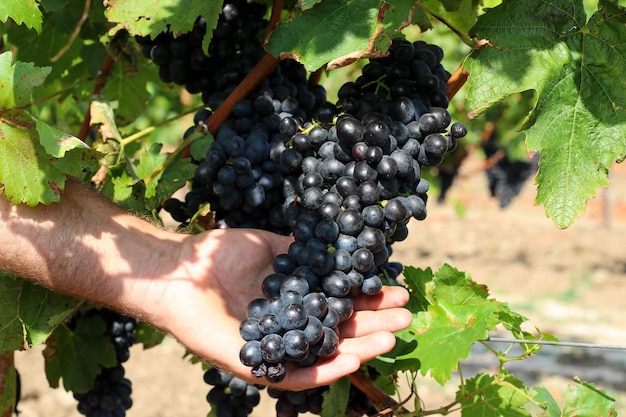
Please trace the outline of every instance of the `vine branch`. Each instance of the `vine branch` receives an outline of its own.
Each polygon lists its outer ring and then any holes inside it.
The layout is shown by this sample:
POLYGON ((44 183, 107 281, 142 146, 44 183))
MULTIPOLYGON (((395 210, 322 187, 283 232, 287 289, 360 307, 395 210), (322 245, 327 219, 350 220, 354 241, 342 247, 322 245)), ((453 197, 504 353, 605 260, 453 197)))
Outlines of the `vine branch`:
POLYGON ((473 46, 474 44, 471 38, 467 35, 457 28, 450 22, 442 16, 437 13, 433 10, 426 6, 421 2, 414 3, 425 12, 429 14, 446 26, 462 40, 465 44, 469 46, 473 46))
POLYGON ((65 45, 61 48, 57 54, 49 59, 53 63, 57 61, 70 49, 72 45, 75 41, 79 34, 84 24, 88 17, 91 4, 91 0, 85 0, 84 10, 73 32, 65 45))
POLYGON ((400 409, 403 415, 409 413, 409 411, 374 384, 363 372, 359 370, 349 375, 348 378, 353 385, 367 395, 368 398, 373 402, 377 409, 382 410, 393 410, 400 409))
POLYGON ((218 127, 229 117, 233 106, 253 91, 259 84, 278 64, 280 59, 268 53, 256 65, 228 96, 224 101, 205 122, 207 131, 212 134, 216 132, 218 127))

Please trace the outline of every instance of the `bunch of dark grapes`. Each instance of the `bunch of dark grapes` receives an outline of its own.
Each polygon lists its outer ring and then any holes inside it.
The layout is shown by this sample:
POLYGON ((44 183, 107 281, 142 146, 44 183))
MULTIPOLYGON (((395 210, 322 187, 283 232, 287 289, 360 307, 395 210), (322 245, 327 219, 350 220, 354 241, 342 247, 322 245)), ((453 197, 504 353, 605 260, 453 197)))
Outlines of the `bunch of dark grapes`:
POLYGON ((260 3, 243 0, 226 0, 216 27, 213 32, 208 52, 203 51, 202 43, 207 31, 206 19, 198 17, 191 32, 177 36, 168 30, 152 39, 145 37, 136 37, 137 42, 142 46, 143 54, 159 66, 159 76, 163 82, 183 85, 192 94, 227 90, 236 86, 252 68, 264 54, 257 35, 268 23, 263 19, 267 8, 260 3))
MULTIPOLYGON (((330 386, 321 386, 301 391, 292 391, 284 390, 272 387, 268 387, 268 395, 277 400, 275 405, 276 413, 276 417, 296 417, 300 414, 309 413, 319 415, 321 414, 324 399, 324 395, 330 386)), ((361 416, 366 415, 376 415, 378 412, 367 395, 351 384, 350 386, 348 402, 346 409, 350 411, 347 415, 361 416)))
MULTIPOLYGON (((285 361, 293 361, 302 366, 311 366, 317 359, 334 355, 339 342, 338 326, 353 315, 353 297, 363 294, 377 294, 386 280, 394 281, 403 267, 389 261, 392 243, 406 239, 408 234, 407 223, 412 218, 423 220, 426 216, 428 183, 420 176, 422 167, 437 165, 467 131, 461 123, 451 124, 451 116, 444 107, 432 106, 433 101, 446 106, 448 101, 438 99, 443 89, 435 82, 425 91, 419 82, 407 83, 404 91, 411 97, 390 95, 391 87, 404 79, 387 68, 397 69, 403 66, 394 59, 375 61, 382 70, 368 82, 347 84, 354 89, 351 102, 343 98, 333 114, 304 123, 294 116, 281 119, 280 130, 285 140, 274 143, 269 157, 292 178, 297 178, 284 194, 285 202, 284 218, 295 240, 288 252, 274 259, 274 273, 266 277, 262 285, 264 297, 252 301, 239 331, 246 342, 239 355, 242 363, 251 367, 254 374, 275 383, 284 377, 285 361), (359 117, 347 112, 350 107, 358 113, 365 108, 369 110, 359 117), (373 95, 368 95, 371 83, 377 83, 373 95)), ((435 57, 427 67, 437 70, 440 60, 429 47, 397 40, 392 46, 392 56, 400 55, 398 49, 408 48, 413 51, 407 63, 426 62, 415 56, 416 51, 429 51, 424 56, 435 57)))
MULTIPOLYGON (((220 125, 215 135, 215 139, 203 160, 199 161, 190 190, 186 195, 184 202, 174 199, 167 200, 164 207, 177 221, 185 222, 202 204, 209 203, 220 226, 257 228, 284 234, 291 232, 283 219, 285 187, 294 181, 270 156, 274 143, 282 143, 284 136, 280 133, 282 119, 289 118, 303 120, 326 103, 325 91, 319 87, 307 85, 307 75, 303 66, 292 60, 283 60, 253 93, 233 106, 231 117, 220 125)), ((193 129, 199 128, 210 114, 209 110, 201 110, 196 115, 193 129)), ((219 93, 215 93, 210 99, 219 99, 219 93)))
POLYGON ((264 388, 247 382, 224 371, 214 368, 208 368, 204 374, 204 381, 212 387, 207 395, 207 400, 215 409, 217 417, 247 417, 260 402, 260 389, 264 388))
POLYGON ((268 388, 268 395, 272 398, 276 399, 276 417, 297 417, 299 413, 310 413, 319 415, 322 410, 322 405, 324 400, 323 395, 327 390, 329 386, 322 386, 301 391, 291 391, 274 388, 272 387, 268 388))
POLYGON ((511 160, 498 143, 497 134, 491 136, 488 140, 481 145, 486 157, 488 161, 492 158, 497 158, 497 162, 486 169, 486 173, 489 189, 491 196, 497 198, 501 208, 506 208, 520 192, 523 186, 530 177, 535 174, 538 168, 537 157, 532 158, 528 161, 516 160, 511 160))
POLYGON ((90 315, 98 315, 103 318, 107 326, 107 332, 110 336, 111 340, 116 352, 117 365, 109 368, 102 368, 101 372, 96 378, 92 386, 86 393, 74 393, 74 398, 78 401, 77 410, 82 414, 88 417, 124 417, 127 411, 132 405, 131 395, 132 391, 131 381, 125 377, 125 371, 122 364, 129 359, 129 348, 134 342, 134 331, 137 323, 134 319, 106 309, 92 309, 85 314, 90 315))

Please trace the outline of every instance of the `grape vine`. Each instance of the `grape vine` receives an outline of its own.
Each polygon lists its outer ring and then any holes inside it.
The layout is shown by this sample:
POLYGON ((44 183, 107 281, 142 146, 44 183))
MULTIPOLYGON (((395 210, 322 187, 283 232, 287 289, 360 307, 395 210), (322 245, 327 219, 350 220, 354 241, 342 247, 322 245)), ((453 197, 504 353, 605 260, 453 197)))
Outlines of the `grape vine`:
MULTIPOLYGON (((276 417, 293 417, 306 412, 322 415, 443 415, 460 408, 463 415, 560 415, 576 402, 588 403, 597 415, 615 415, 614 401, 602 389, 576 381, 563 407, 542 387, 529 388, 503 367, 504 363, 533 356, 541 346, 526 342, 519 357, 495 350, 500 368, 462 380, 455 400, 437 409, 422 410, 418 386, 401 395, 399 380, 427 374, 444 386, 475 343, 485 343, 489 332, 499 327, 520 339, 554 339, 547 333, 531 334, 521 328, 526 319, 492 297, 466 273, 446 264, 436 271, 393 262, 393 243, 407 239, 410 222, 426 220, 430 186, 438 186, 442 203, 471 145, 483 151, 489 191, 506 208, 534 174, 539 185, 537 199, 558 227, 569 226, 598 187, 606 185, 609 166, 626 158, 625 10, 614 0, 601 0, 592 8, 580 1, 507 0, 490 2, 490 9, 475 0, 389 2, 384 0, 247 1, 231 0, 172 2, 59 2, 26 0, 8 5, 0 12, 3 30, 0 52, 0 80, 6 93, 0 97, 1 189, 13 204, 50 204, 57 201, 68 177, 90 182, 112 201, 160 221, 166 212, 183 232, 198 233, 211 228, 256 228, 294 237, 289 251, 274 258, 272 275, 258 278, 264 297, 251 300, 241 325, 241 360, 258 378, 258 386, 208 366, 204 374, 211 416, 245 416, 253 413, 263 394, 275 400, 276 417), (307 367, 334 354, 341 339, 338 326, 353 315, 353 297, 377 293, 386 285, 402 285, 410 291, 413 325, 396 334, 396 348, 334 384, 297 392, 262 387, 284 379, 288 361, 307 367), (427 43, 420 34, 436 26, 468 49, 450 69, 444 68, 444 42, 427 43), (509 117, 523 122, 526 143, 501 138, 515 127, 498 124, 509 117), (496 115, 488 112, 515 94, 524 99, 496 115), (354 68, 347 79, 333 79, 333 68, 354 68), (514 158, 520 143, 533 159, 514 158), (455 104, 460 90, 468 96, 466 104, 455 104)), ((134 342, 151 347, 164 336, 127 317, 36 287, 20 278, 2 274, 0 286, 0 415, 18 414, 20 380, 12 352, 45 343, 46 372, 51 386, 73 391, 79 413, 88 416, 132 416, 131 384, 122 367, 134 342), (88 362, 79 378, 73 370, 88 362)))

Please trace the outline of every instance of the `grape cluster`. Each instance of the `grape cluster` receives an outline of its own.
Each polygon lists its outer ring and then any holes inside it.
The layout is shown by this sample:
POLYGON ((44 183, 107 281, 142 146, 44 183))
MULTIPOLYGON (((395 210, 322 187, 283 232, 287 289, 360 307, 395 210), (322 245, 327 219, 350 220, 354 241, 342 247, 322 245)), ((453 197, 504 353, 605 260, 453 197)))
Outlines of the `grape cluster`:
POLYGON ((486 169, 486 173, 488 186, 491 196, 497 198, 501 208, 506 208, 520 192, 523 186, 530 177, 535 174, 538 168, 538 162, 536 157, 528 161, 516 160, 511 160, 505 152, 496 141, 495 136, 493 136, 482 144, 482 148, 488 160, 493 157, 498 158, 497 162, 486 169), (502 156, 495 155, 502 152, 502 156))
MULTIPOLYGON (((321 414, 324 400, 324 395, 328 390, 330 386, 322 386, 300 391, 292 391, 284 390, 273 387, 268 387, 268 395, 272 398, 276 399, 276 417, 296 417, 300 414, 309 413, 319 415, 321 414)), ((350 383, 348 402, 346 409, 346 415, 362 416, 365 415, 376 415, 378 412, 367 395, 350 383)))
MULTIPOLYGON (((164 207, 176 221, 184 222, 197 211, 202 204, 209 203, 220 225, 226 227, 247 227, 263 229, 283 234, 289 233, 289 229, 285 223, 283 213, 285 185, 293 181, 284 170, 269 157, 275 143, 282 143, 284 138, 280 131, 281 121, 285 118, 305 119, 326 103, 325 91, 318 86, 308 86, 305 68, 294 60, 283 60, 250 96, 233 105, 231 117, 220 125, 215 135, 215 139, 203 160, 199 162, 184 202, 173 198, 166 201, 164 207)), ((210 110, 201 110, 195 116, 193 130, 200 127, 210 114, 210 110)), ((215 93, 209 100, 220 100, 220 93, 215 93)))
MULTIPOLYGON (((253 374, 270 382, 280 382, 285 376, 287 360, 307 367, 335 353, 339 343, 339 325, 353 315, 355 296, 378 293, 386 283, 393 284, 402 270, 402 264, 390 261, 393 243, 407 238, 409 219, 424 220, 429 183, 421 177, 422 167, 439 165, 446 153, 453 151, 468 131, 461 123, 452 123, 447 107, 446 83, 451 75, 442 66, 443 51, 436 45, 395 39, 387 57, 371 59, 355 82, 347 82, 339 89, 337 103, 327 102, 324 88, 308 85, 305 68, 294 60, 285 60, 247 97, 232 107, 232 116, 217 129, 214 141, 204 159, 198 161, 195 175, 183 202, 172 197, 164 206, 174 219, 184 223, 204 204, 208 203, 220 227, 251 227, 292 235, 294 240, 287 253, 279 255, 273 261, 274 272, 264 279, 262 285, 263 297, 251 301, 239 332, 246 343, 240 350, 241 363, 252 368, 253 374)), ((212 110, 220 105, 241 76, 221 77, 207 73, 210 79, 221 78, 218 82, 188 91, 201 91, 206 108, 195 115, 194 124, 184 135, 201 128, 212 110)), ((304 411, 319 412, 321 394, 327 387, 305 392, 281 392, 277 407, 277 415, 292 416, 304 411)), ((226 385, 213 372, 209 380, 217 383, 211 403, 232 405, 232 399, 225 399, 226 385)), ((228 2, 219 21, 227 27, 237 26, 237 13, 226 12, 231 6, 240 11, 244 4, 228 2)), ((236 66, 249 69, 264 52, 255 40, 246 46, 253 62, 236 66)), ((153 59, 157 43, 141 40, 153 59)), ((218 40, 219 24, 211 44, 218 40)), ((220 59, 220 65, 230 59, 220 59)))
POLYGON ((107 326, 107 334, 109 334, 116 353, 117 365, 109 368, 103 368, 88 391, 83 393, 74 392, 74 397, 78 402, 77 408, 78 412, 88 417, 124 417, 127 411, 132 405, 131 395, 132 391, 131 381, 125 377, 125 371, 122 364, 129 359, 129 348, 134 342, 134 332, 136 325, 136 319, 125 316, 107 309, 92 309, 85 314, 90 315, 98 315, 103 318, 107 326))
POLYGON ((327 390, 329 386, 322 386, 301 391, 293 391, 283 390, 271 387, 268 388, 268 395, 272 398, 276 399, 276 417, 297 417, 299 413, 310 413, 319 415, 322 410, 322 405, 324 400, 323 395, 327 390))
POLYGON ((217 368, 208 368, 204 374, 204 381, 212 387, 207 395, 207 400, 215 409, 217 417, 247 417, 260 402, 260 387, 254 384, 250 384, 243 380, 217 368))
POLYGON ((192 94, 201 93, 206 94, 216 91, 223 91, 235 87, 246 75, 264 54, 257 35, 268 23, 263 19, 267 8, 260 3, 243 0, 226 0, 224 4, 216 27, 213 31, 208 53, 203 50, 202 43, 207 31, 206 19, 198 17, 191 32, 177 36, 169 31, 161 33, 153 39, 137 36, 136 40, 142 47, 143 54, 159 66, 159 76, 163 82, 182 85, 192 94))
POLYGON ((389 261, 393 242, 404 240, 408 234, 407 223, 412 218, 425 219, 428 184, 420 175, 422 167, 437 165, 467 132, 461 123, 453 123, 447 109, 432 104, 447 105, 447 101, 439 98, 445 89, 436 81, 429 82, 427 89, 417 81, 402 83, 413 78, 404 63, 436 72, 441 60, 430 47, 397 40, 392 46, 391 59, 373 60, 363 68, 363 81, 342 85, 339 104, 329 113, 304 123, 297 116, 281 118, 279 129, 285 140, 273 143, 270 159, 292 178, 298 178, 284 189, 284 219, 295 239, 287 253, 278 256, 273 263, 274 273, 266 277, 262 285, 264 297, 251 302, 239 332, 246 342, 240 353, 241 362, 251 367, 254 374, 275 382, 284 378, 285 361, 293 361, 303 366, 311 366, 317 359, 333 355, 339 343, 338 326, 353 314, 353 297, 362 294, 374 294, 382 289, 383 280, 394 280, 403 267, 389 261), (367 66, 376 64, 377 72, 371 73, 367 66))

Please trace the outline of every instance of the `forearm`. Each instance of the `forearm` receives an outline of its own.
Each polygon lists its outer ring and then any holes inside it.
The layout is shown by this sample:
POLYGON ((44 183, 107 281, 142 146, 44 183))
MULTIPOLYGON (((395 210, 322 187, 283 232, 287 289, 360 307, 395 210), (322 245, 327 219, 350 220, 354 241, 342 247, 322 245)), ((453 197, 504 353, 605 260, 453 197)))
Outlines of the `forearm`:
POLYGON ((148 293, 157 272, 164 273, 164 254, 175 257, 183 236, 165 231, 128 213, 97 194, 76 183, 68 183, 60 202, 45 206, 30 207, 25 205, 12 205, 4 196, 0 196, 0 239, 3 249, 0 253, 0 269, 11 272, 57 291, 104 304, 137 315, 144 314, 140 307, 142 294, 148 293))

